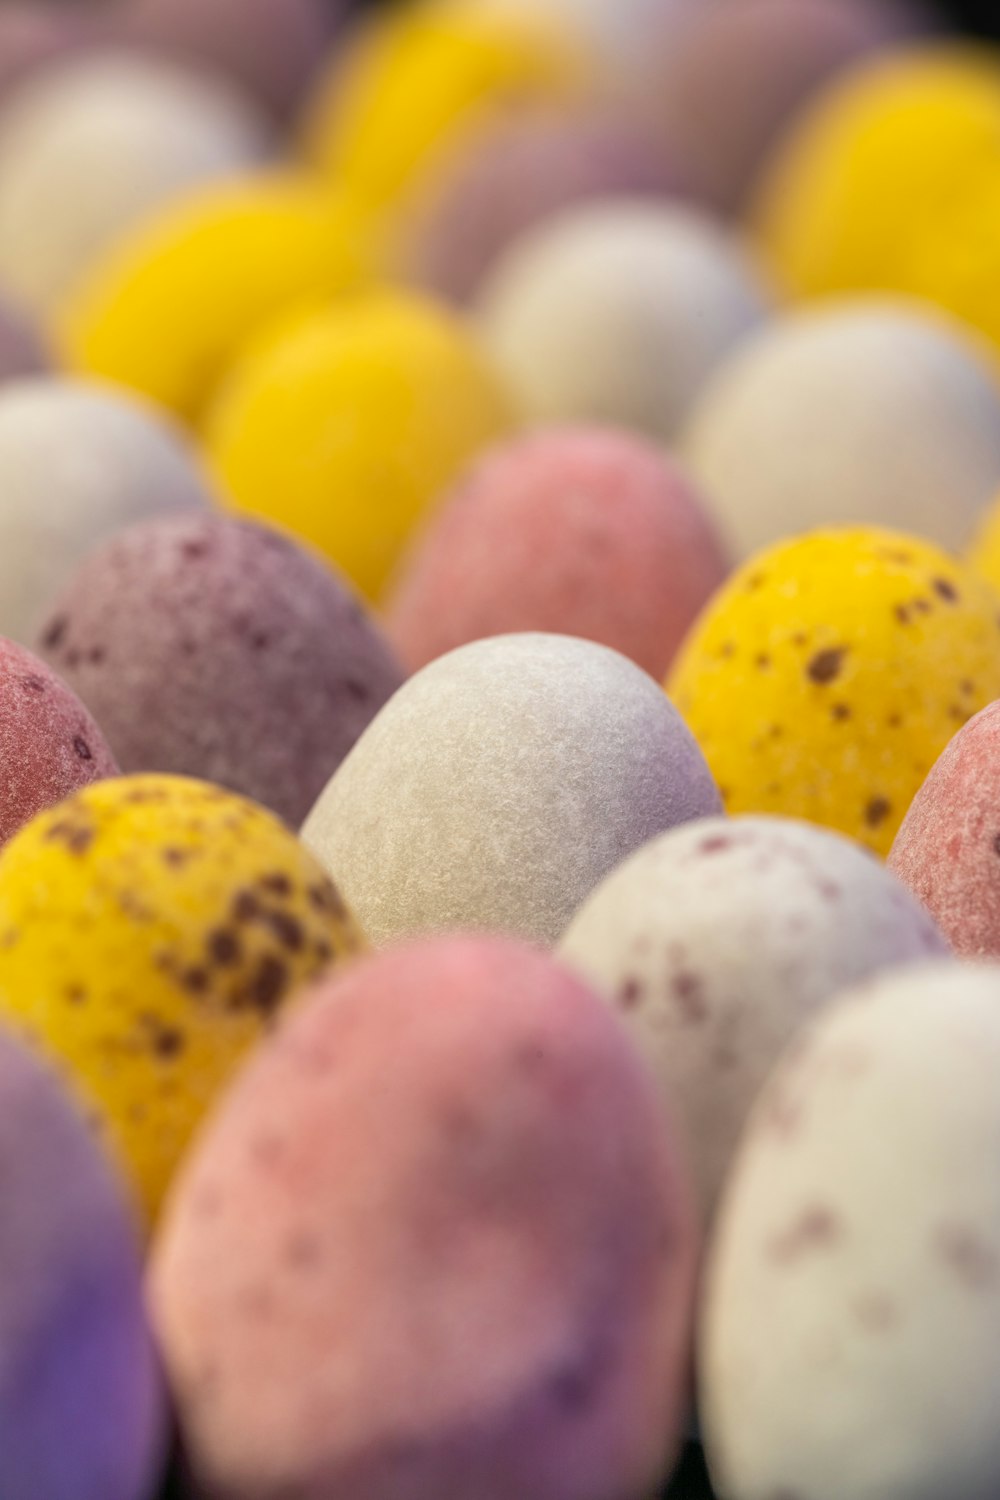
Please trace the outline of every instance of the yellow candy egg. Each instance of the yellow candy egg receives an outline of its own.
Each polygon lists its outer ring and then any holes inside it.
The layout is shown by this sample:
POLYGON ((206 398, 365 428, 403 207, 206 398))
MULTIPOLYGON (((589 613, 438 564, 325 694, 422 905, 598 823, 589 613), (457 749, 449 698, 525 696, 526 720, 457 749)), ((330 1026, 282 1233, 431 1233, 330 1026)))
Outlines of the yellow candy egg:
POLYGON ((417 523, 479 450, 513 430, 516 415, 506 389, 460 318, 421 298, 386 293, 339 306, 264 339, 232 373, 207 421, 208 454, 223 488, 239 511, 280 523, 318 547, 370 597, 375 599, 417 523))
POLYGON ((709 605, 681 652, 668 687, 709 762, 730 813, 765 812, 803 818, 842 831, 885 855, 918 789, 949 740, 974 713, 1000 696, 1000 596, 947 553, 912 536, 868 527, 811 533, 760 553, 738 572, 709 605))
POLYGON ((306 176, 276 173, 225 184, 176 199, 122 238, 86 272, 61 309, 56 335, 70 370, 115 381, 148 395, 187 420, 196 420, 207 397, 244 341, 262 324, 298 303, 309 304, 355 288, 365 278, 366 254, 359 216, 346 202, 306 176))
POLYGON ((306 131, 307 153, 334 178, 373 209, 383 209, 407 189, 432 157, 461 132, 473 129, 491 112, 579 94, 586 86, 589 70, 577 44, 551 21, 532 15, 530 7, 485 6, 478 8, 427 2, 402 8, 396 15, 368 22, 319 89, 306 131))
POLYGON ((148 1219, 152 1219, 196 1125, 249 1049, 265 1033, 290 991, 363 946, 358 928, 319 865, 282 823, 256 805, 206 783, 156 774, 97 783, 32 821, 7 845, 0 863, 0 1021, 49 1056, 67 1077, 105 1141, 132 1181, 148 1219))
POLYGON ((988 182, 1000 167, 1000 53, 981 48, 936 45, 899 53, 852 70, 819 97, 778 150, 761 183, 753 213, 761 246, 778 280, 794 295, 809 296, 850 289, 913 289, 909 261, 925 237, 950 224, 953 208, 988 182))

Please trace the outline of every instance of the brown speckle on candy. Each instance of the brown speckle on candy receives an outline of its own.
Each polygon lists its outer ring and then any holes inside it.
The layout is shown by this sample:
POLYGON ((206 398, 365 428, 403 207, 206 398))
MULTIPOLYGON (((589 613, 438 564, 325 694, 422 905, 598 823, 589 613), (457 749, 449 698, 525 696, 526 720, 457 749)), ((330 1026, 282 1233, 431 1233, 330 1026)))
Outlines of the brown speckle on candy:
POLYGON ((866 825, 873 829, 879 828, 891 814, 892 810, 891 803, 885 797, 875 796, 866 804, 864 816, 866 825))
POLYGON ((932 1248, 937 1256, 969 1291, 982 1292, 994 1289, 1000 1277, 1000 1249, 985 1242, 974 1227, 956 1223, 938 1225, 932 1236, 932 1248))
POLYGON ((829 1250, 837 1246, 843 1236, 843 1227, 833 1209, 822 1205, 811 1205, 803 1210, 789 1226, 772 1237, 768 1243, 767 1252, 770 1259, 783 1264, 790 1264, 805 1254, 829 1250))
POLYGON ((812 682, 824 686, 836 680, 840 675, 847 653, 845 648, 826 648, 818 652, 811 658, 807 666, 807 675, 812 682))

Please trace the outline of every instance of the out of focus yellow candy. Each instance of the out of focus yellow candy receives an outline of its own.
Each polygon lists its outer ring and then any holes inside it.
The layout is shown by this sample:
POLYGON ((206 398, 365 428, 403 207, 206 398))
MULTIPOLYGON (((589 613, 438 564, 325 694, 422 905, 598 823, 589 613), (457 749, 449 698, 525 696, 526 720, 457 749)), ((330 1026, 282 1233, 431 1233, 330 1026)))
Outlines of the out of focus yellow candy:
POLYGON ((1000 592, 1000 495, 987 511, 969 552, 968 562, 974 570, 1000 592))
POLYGON ((296 987, 363 946, 361 935, 324 873, 302 844, 271 813, 206 783, 168 776, 137 776, 97 783, 32 821, 6 846, 0 866, 0 1021, 51 1058, 62 1071, 131 1179, 149 1219, 153 1215, 201 1116, 296 987))
POLYGON ((780 283, 793 295, 805 297, 851 289, 916 290, 911 266, 914 254, 923 255, 921 276, 926 294, 952 307, 948 287, 955 282, 952 258, 959 253, 952 216, 956 208, 991 182, 1000 170, 1000 53, 986 47, 936 45, 899 53, 853 70, 821 96, 780 147, 760 187, 753 213, 760 245, 780 283), (921 248, 933 241, 942 257, 940 296, 935 297, 935 270, 921 248))
POLYGON ((321 183, 303 175, 275 173, 233 182, 175 200, 117 243, 85 275, 62 309, 57 333, 66 364, 77 373, 106 378, 143 393, 193 422, 236 352, 258 326, 292 306, 352 290, 363 282, 368 267, 365 240, 357 213, 321 183))
POLYGON ((947 553, 912 536, 873 527, 814 532, 759 553, 716 595, 683 647, 668 687, 709 762, 730 813, 758 812, 800 817, 847 833, 884 855, 928 772, 951 738, 975 712, 1000 697, 1000 596, 947 553))
POLYGON ((310 157, 372 209, 384 209, 408 189, 429 159, 460 131, 475 128, 489 112, 533 102, 572 97, 584 91, 591 75, 578 44, 549 21, 533 16, 529 7, 488 5, 476 8, 433 2, 406 6, 396 15, 369 22, 319 90, 306 133, 310 157))
POLYGON ((270 334, 234 370, 209 417, 206 430, 210 458, 226 495, 240 512, 281 523, 319 548, 371 598, 376 598, 415 525, 479 450, 513 430, 516 415, 506 390, 461 319, 426 299, 386 293, 375 294, 290 325, 284 338, 270 334))

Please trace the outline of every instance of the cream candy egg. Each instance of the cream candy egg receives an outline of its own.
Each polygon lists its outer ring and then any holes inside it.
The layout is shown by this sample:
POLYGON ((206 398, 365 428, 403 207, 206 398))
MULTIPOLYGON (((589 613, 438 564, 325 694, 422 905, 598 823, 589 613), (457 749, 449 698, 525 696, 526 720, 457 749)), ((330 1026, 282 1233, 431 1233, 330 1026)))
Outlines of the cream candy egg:
POLYGON ((208 507, 211 495, 192 450, 172 425, 153 409, 122 393, 71 380, 39 379, 12 383, 0 392, 0 633, 29 644, 33 641, 50 603, 86 552, 132 521, 208 507))
POLYGON ((887 1500, 938 1500, 945 1495, 990 1500, 1000 1487, 1000 1437, 993 1398, 1000 1374, 1000 968, 938 965, 894 971, 843 997, 782 1060, 758 1100, 728 1183, 708 1265, 699 1342, 701 1413, 708 1459, 716 1489, 731 1500, 887 1500))
POLYGON ((631 428, 668 442, 677 434, 704 384, 722 360, 766 319, 770 297, 759 274, 735 237, 696 210, 629 199, 604 199, 560 213, 512 241, 481 285, 476 302, 478 320, 487 345, 532 419, 539 421, 600 421, 631 428))
POLYGON ((710 1221, 724 1176, 750 1107, 771 1068, 796 1033, 837 991, 883 968, 933 955, 947 956, 949 946, 918 902, 863 849, 838 835, 787 818, 743 818, 707 820, 670 832, 636 852, 593 893, 569 926, 558 953, 610 1000, 651 1064, 682 1126, 706 1225, 710 1221))
POLYGON ((20 88, 0 114, 0 283, 25 307, 40 315, 49 315, 86 266, 124 231, 176 192, 253 167, 272 147, 268 129, 251 104, 227 84, 162 62, 121 51, 97 51, 49 66, 20 88))
POLYGON ((419 933, 467 928, 501 930, 547 943, 555 942, 582 901, 610 870, 637 847, 669 827, 719 811, 719 796, 699 749, 668 699, 651 678, 614 650, 563 635, 522 634, 476 642, 442 656, 408 681, 376 717, 325 789, 303 828, 303 837, 335 881, 369 937, 378 945, 419 933))
POLYGON ((152 1306, 196 1476, 209 1494, 278 1500, 581 1500, 650 1494, 676 1452, 684 1408, 698 1237, 682 1162, 654 1086, 623 1032, 593 992, 542 954, 496 938, 457 937, 398 948, 307 994, 297 1015, 255 1059, 202 1137, 174 1193, 152 1260, 152 1306))
POLYGON ((869 299, 822 306, 775 323, 736 353, 714 376, 695 405, 680 444, 684 458, 709 497, 719 525, 737 556, 810 527, 855 523, 900 527, 952 548, 964 546, 1000 484, 1000 370, 979 338, 942 314, 900 301, 869 299))

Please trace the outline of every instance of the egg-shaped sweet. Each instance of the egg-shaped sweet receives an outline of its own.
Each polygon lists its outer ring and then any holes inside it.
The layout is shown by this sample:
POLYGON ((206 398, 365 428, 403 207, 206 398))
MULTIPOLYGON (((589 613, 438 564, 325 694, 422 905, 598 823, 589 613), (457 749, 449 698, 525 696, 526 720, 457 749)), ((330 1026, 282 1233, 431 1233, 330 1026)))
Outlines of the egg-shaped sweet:
POLYGON ((172 196, 207 181, 250 169, 272 146, 265 123, 245 100, 225 84, 137 54, 98 50, 48 66, 21 87, 0 112, 0 286, 39 317, 50 315, 86 267, 123 233, 172 196))
POLYGON ((388 632, 411 669, 475 639, 523 631, 551 632, 591 639, 622 652, 657 678, 663 676, 692 621, 727 574, 725 559, 699 494, 663 451, 639 439, 614 430, 585 427, 548 430, 517 439, 485 456, 432 516, 402 566, 384 607, 388 632))
POLYGON ((557 954, 611 1001, 650 1063, 681 1126, 705 1224, 710 1225, 724 1178, 754 1099, 786 1046, 838 991, 885 968, 950 952, 946 941, 917 900, 861 847, 824 829, 783 818, 739 817, 707 820, 672 831, 638 850, 602 883, 574 917, 557 954))
POLYGON ((900 289, 917 246, 942 222, 949 223, 963 200, 989 184, 996 163, 1000 116, 1000 53, 984 44, 941 43, 892 51, 845 73, 797 119, 763 174, 751 211, 762 253, 782 287, 797 296, 810 297, 852 289, 900 289))
POLYGON ((136 389, 190 421, 196 421, 231 361, 260 326, 300 305, 313 306, 359 286, 367 272, 367 254, 358 216, 344 200, 304 174, 277 170, 195 189, 152 211, 97 258, 68 292, 55 323, 61 355, 70 369, 136 389))
POLYGON ((211 492, 196 457, 179 432, 154 409, 125 395, 90 383, 63 379, 14 381, 0 390, 0 632, 27 644, 33 642, 50 603, 87 552, 126 525, 146 518, 205 508, 211 503, 211 492))
POLYGON ((963 959, 1000 958, 1000 702, 993 702, 954 736, 917 794, 890 853, 890 868, 934 916, 955 950, 963 959))
POLYGON ((656 75, 659 91, 658 113, 664 134, 688 160, 700 198, 725 213, 740 213, 763 163, 789 124, 812 97, 844 68, 890 40, 902 21, 901 7, 864 0, 743 0, 736 4, 706 4, 692 8, 688 24, 665 38, 656 75))
POLYGON ((131 37, 146 46, 229 77, 282 118, 293 113, 300 105, 333 36, 334 25, 348 0, 208 0, 132 0, 125 6, 124 23, 131 37))
POLYGON ((403 278, 454 301, 466 304, 507 244, 539 222, 584 200, 618 195, 664 197, 682 191, 687 177, 677 153, 661 148, 651 132, 622 109, 549 107, 508 114, 469 134, 418 180, 403 223, 397 228, 394 260, 403 278))
POLYGON ((700 751, 668 699, 648 675, 615 651, 573 637, 526 633, 476 642, 441 657, 408 681, 369 726, 317 802, 302 834, 356 913, 367 935, 378 945, 424 933, 462 929, 501 931, 547 943, 555 942, 585 897, 621 859, 661 831, 719 811, 719 796, 700 751))
POLYGON ((514 428, 517 414, 506 387, 463 320, 427 298, 380 292, 307 317, 247 352, 221 387, 206 424, 207 448, 222 491, 239 512, 278 522, 317 547, 370 598, 377 598, 414 528, 473 457, 514 428))
POLYGON ((475 306, 484 341, 530 416, 537 421, 598 421, 628 427, 667 443, 675 437, 706 380, 739 343, 762 324, 768 311, 768 294, 747 254, 728 232, 692 208, 624 199, 603 199, 563 211, 511 242, 479 289, 475 306))
POLYGON ((670 690, 713 770, 729 812, 768 812, 800 817, 847 833, 884 855, 929 770, 955 732, 981 708, 1000 696, 1000 602, 991 588, 947 553, 911 535, 871 527, 815 532, 777 545, 754 556, 715 596, 683 646, 670 679, 670 690))
POLYGON ((158 1362, 145 1315, 139 1240, 124 1190, 52 1073, 9 1035, 0 1034, 0 1154, 4 1208, 0 1223, 0 1493, 9 1500, 147 1500, 158 1480, 165 1444, 165 1414, 158 1362))
POLYGON ((267 811, 208 783, 167 776, 132 776, 96 783, 36 817, 6 845, 0 863, 0 1020, 51 1058, 87 1109, 95 1129, 128 1175, 150 1220, 202 1115, 297 986, 360 947, 360 935, 334 887, 292 833, 267 811))
POLYGON ((727 544, 739 558, 794 533, 820 526, 860 523, 905 529, 950 548, 964 547, 1000 484, 1000 370, 984 345, 960 324, 919 305, 873 298, 831 302, 772 323, 721 367, 697 401, 680 443, 682 457, 705 492, 727 544))
POLYGON ((543 955, 501 939, 454 937, 403 948, 362 964, 340 982, 323 983, 251 1065, 202 1137, 173 1194, 152 1262, 151 1301, 195 1473, 209 1491, 275 1500, 293 1493, 324 1500, 406 1496, 416 1500, 575 1500, 651 1493, 676 1451, 684 1410, 697 1240, 686 1178, 655 1087, 621 1028, 593 992, 543 955))
POLYGON ((35 815, 92 782, 118 774, 118 767, 104 736, 81 701, 45 663, 21 645, 0 637, 0 848, 35 815))
POLYGON ((732 1500, 808 1495, 813 1500, 937 1500, 946 1493, 987 1500, 1000 1485, 1000 1442, 991 1394, 1000 1379, 1000 1120, 1000 969, 943 965, 893 971, 847 993, 784 1058, 757 1102, 726 1190, 705 1279, 699 1338, 701 1414, 706 1450, 716 1489, 732 1500))
POLYGON ((335 54, 325 77, 321 77, 305 126, 307 154, 338 184, 375 213, 392 212, 437 155, 486 120, 522 111, 528 104, 579 97, 586 88, 590 70, 573 36, 531 7, 506 9, 494 3, 478 8, 419 0, 392 13, 363 18, 350 45, 335 54))
POLYGON ((274 529, 232 518, 196 514, 145 523, 118 533, 81 563, 40 630, 38 648, 95 713, 125 772, 162 771, 201 777, 252 798, 297 827, 368 722, 400 685, 404 674, 378 629, 340 579, 322 561, 274 529))

